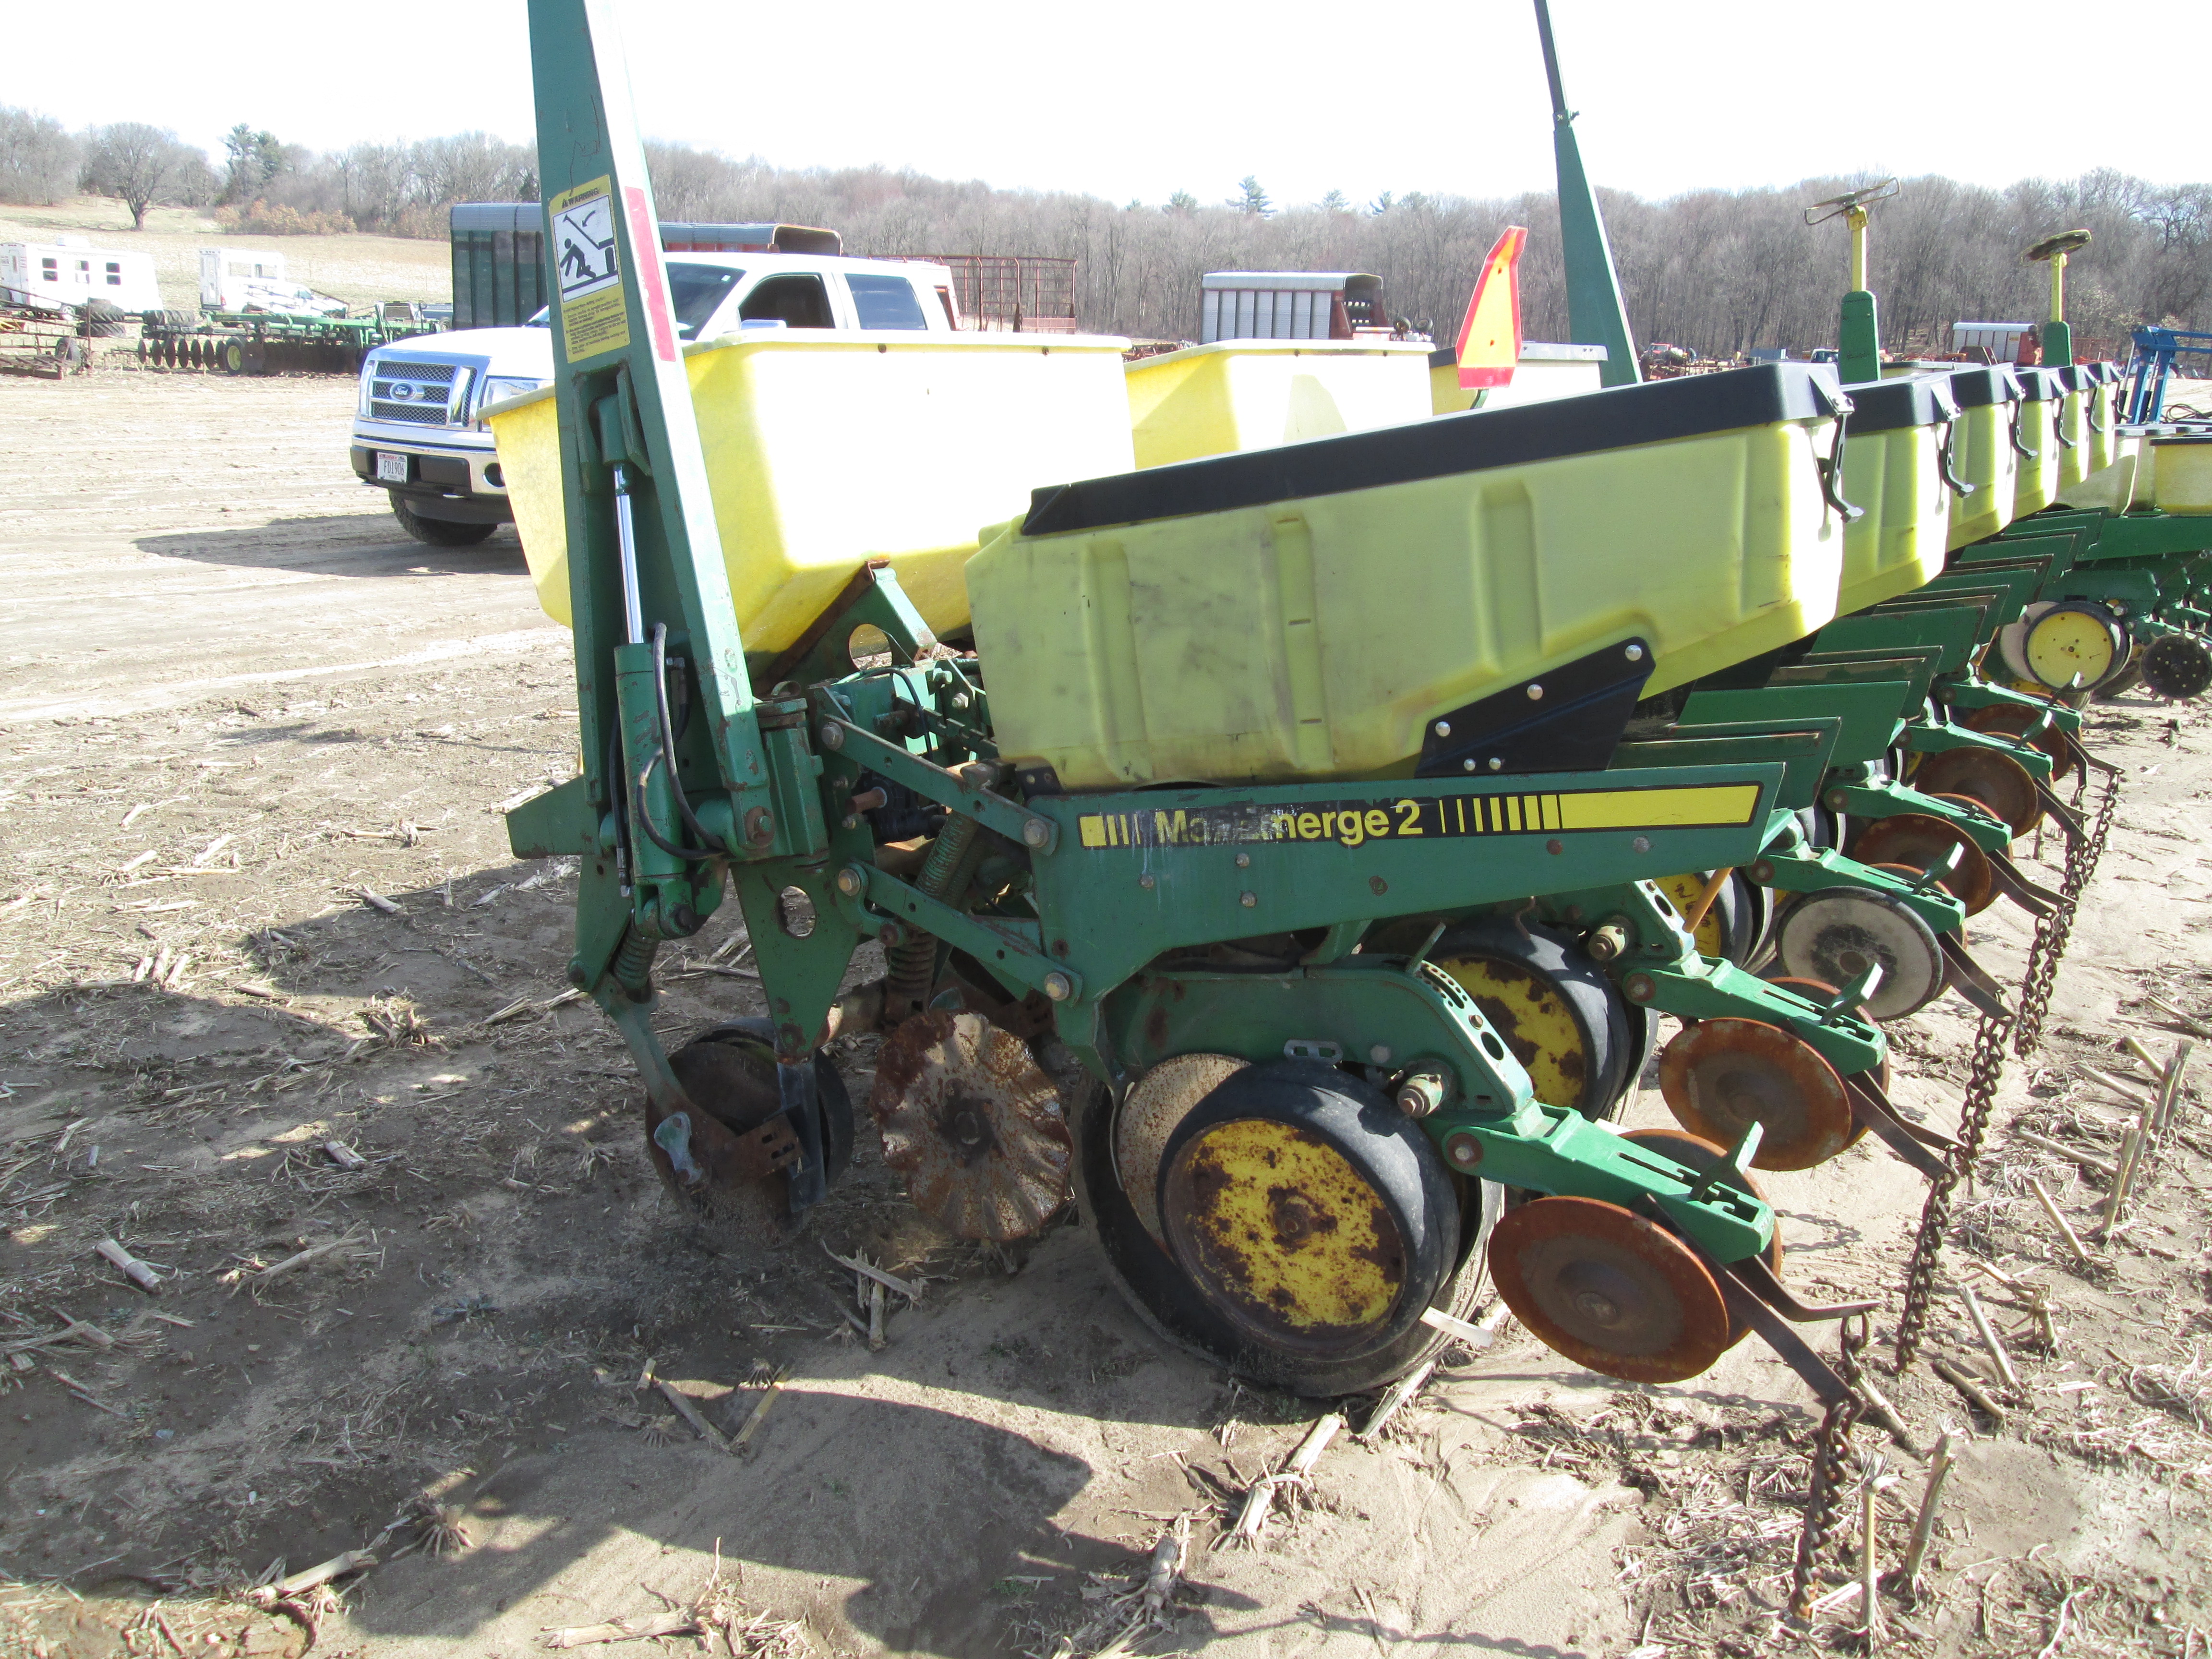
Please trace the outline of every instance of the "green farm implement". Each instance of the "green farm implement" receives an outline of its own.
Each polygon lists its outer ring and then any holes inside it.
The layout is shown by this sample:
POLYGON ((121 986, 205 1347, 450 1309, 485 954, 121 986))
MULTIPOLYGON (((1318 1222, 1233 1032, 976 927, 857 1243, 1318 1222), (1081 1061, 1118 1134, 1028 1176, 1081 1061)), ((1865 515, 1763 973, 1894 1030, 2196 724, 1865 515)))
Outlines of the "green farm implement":
MULTIPOLYGON (((776 1231, 800 1224, 851 1154, 855 1113, 823 1049, 837 1033, 883 1034, 869 1114, 916 1205, 962 1237, 1016 1240, 1074 1207, 1140 1316, 1170 1340, 1249 1376, 1315 1395, 1364 1389, 1418 1364, 1471 1310, 1484 1273, 1545 1341, 1607 1375, 1656 1382, 1693 1376, 1755 1331, 1832 1404, 1848 1391, 1792 1328, 1864 1306, 1807 1308, 1782 1285, 1775 1218, 1748 1172, 1771 1127, 1753 1111, 1711 1139, 1596 1123, 1634 1055, 1627 1004, 1766 1012, 1777 1034, 1856 1079, 1877 1073, 1881 1032, 1856 1012, 1881 972, 1810 997, 1699 954, 1654 877, 1801 857, 1798 811, 1816 799, 1845 721, 1795 711, 1641 736, 1638 704, 1796 641, 1830 620, 1847 512, 1829 466, 1851 409, 1825 374, 1793 364, 1662 384, 1048 486, 965 566, 969 629, 939 635, 892 568, 857 553, 787 643, 749 649, 718 526, 619 48, 605 0, 532 0, 532 39, 552 270, 561 494, 584 771, 509 815, 517 854, 580 860, 573 977, 621 1030, 644 1079, 648 1152, 683 1203, 776 1231), (1535 1087, 1516 1040, 1455 972, 1535 894, 1542 917, 1516 937, 1613 957, 1623 993, 1537 950, 1533 971, 1615 1037, 1596 1088, 1535 1087), (768 1012, 665 1048, 653 1024, 658 949, 696 933, 733 892, 753 943, 768 1012), (1580 569, 1583 624, 1547 645, 1538 574, 1580 569), (882 946, 884 977, 855 984, 855 951, 882 946)), ((1948 915, 1918 870, 1899 888, 1948 915)))
POLYGON ((365 317, 333 317, 306 313, 206 312, 196 317, 176 312, 146 313, 138 349, 141 361, 161 367, 249 375, 296 374, 356 374, 371 349, 394 341, 436 331, 436 325, 420 320, 418 307, 394 303, 365 317))

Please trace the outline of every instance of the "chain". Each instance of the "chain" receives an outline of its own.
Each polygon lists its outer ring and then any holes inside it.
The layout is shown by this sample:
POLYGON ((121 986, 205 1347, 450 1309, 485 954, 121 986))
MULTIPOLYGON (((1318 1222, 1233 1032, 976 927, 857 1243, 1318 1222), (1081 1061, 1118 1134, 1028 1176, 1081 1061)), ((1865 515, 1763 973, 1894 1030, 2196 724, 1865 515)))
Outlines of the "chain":
MULTIPOLYGON (((2066 951, 2080 899, 2099 861, 2115 814, 2118 792, 2118 774, 2109 775, 2101 793, 2091 832, 2069 847, 2065 861, 2061 904, 2037 920, 2023 983, 2019 1019, 2013 1036, 2014 1054, 2024 1060, 2038 1048, 2059 966, 2066 951)), ((2088 787, 2086 766, 2073 803, 2077 810, 2083 805, 2088 787)))
POLYGON ((2065 953, 2075 912, 2075 903, 2070 897, 2037 919, 2020 997, 2020 1012, 2013 1036, 2014 1054, 2024 1060, 2038 1048, 2061 960, 2065 953))
POLYGON ((2004 1065, 2006 1043, 2013 1030, 2013 1017, 2002 1012, 1984 1012, 1978 1026, 1964 1097, 1957 1144, 1947 1157, 1944 1173, 1931 1183, 1907 1268, 1905 1289, 1896 1340, 1895 1369, 1901 1372, 1915 1357, 1930 1307, 1937 1262, 1949 1226, 1951 1198, 1955 1187, 1972 1172, 1984 1142, 2004 1065))
POLYGON ((1795 1554, 1790 1612, 1799 1621, 1809 1619, 1814 1573, 1820 1556, 1833 1534, 1838 1508, 1850 1481, 1850 1434, 1863 1411, 1858 1392, 1859 1355, 1867 1340, 1866 1322, 1863 1316, 1841 1322, 1837 1371, 1850 1390, 1845 1398, 1827 1407, 1812 1452, 1807 1504, 1795 1554))

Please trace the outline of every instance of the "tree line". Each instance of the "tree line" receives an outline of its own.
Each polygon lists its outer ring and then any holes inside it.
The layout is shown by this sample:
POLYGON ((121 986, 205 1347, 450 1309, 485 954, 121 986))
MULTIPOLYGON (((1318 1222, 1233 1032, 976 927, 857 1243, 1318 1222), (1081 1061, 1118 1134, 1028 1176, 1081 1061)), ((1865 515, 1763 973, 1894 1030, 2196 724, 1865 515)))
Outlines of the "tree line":
MULTIPOLYGON (((659 210, 669 219, 793 221, 840 228, 852 251, 1050 254, 1078 260, 1079 315, 1085 327, 1158 339, 1195 337, 1201 274, 1214 270, 1360 270, 1380 276, 1392 314, 1441 340, 1455 334, 1483 257, 1507 224, 1532 229, 1520 272, 1525 329, 1530 339, 1567 337, 1565 277, 1551 191, 1486 198, 1411 191, 1353 204, 1337 191, 1312 204, 1279 210, 1255 175, 1212 204, 1182 192, 1164 204, 1115 204, 1080 193, 1002 191, 882 168, 790 169, 675 145, 647 145, 659 210)), ((1997 190, 1932 175, 1903 180, 1897 196, 1873 210, 1869 282, 1879 295, 1885 341, 1894 349, 1948 345, 1951 324, 1962 320, 2040 320, 2047 306, 2047 268, 2024 260, 2027 246, 2059 230, 2087 228, 2094 239, 2069 267, 2069 312, 2077 334, 2124 349, 2127 330, 2144 322, 2212 329, 2212 184, 2160 185, 2102 168, 2069 180, 2025 179, 1997 190)), ((1778 344, 1804 350, 1835 343, 1838 301, 1847 282, 1847 234, 1840 222, 1806 225, 1804 206, 1876 181, 1865 173, 1809 179, 1790 187, 1692 191, 1657 202, 1616 191, 1599 191, 1634 336, 1720 358, 1778 344)))
MULTIPOLYGON (((1489 198, 1413 191, 1355 204, 1334 191, 1316 204, 1279 207, 1255 174, 1207 201, 1182 191, 1162 204, 1115 204, 1082 192, 1006 190, 883 167, 789 168, 678 144, 647 145, 659 210, 669 220, 800 222, 838 228, 850 252, 1030 254, 1076 259, 1078 318, 1085 328, 1156 339, 1196 336, 1200 275, 1211 270, 1344 270, 1378 275, 1393 314, 1442 339, 1455 331, 1484 253, 1507 223, 1532 229, 1520 276, 1528 337, 1565 339, 1567 329, 1555 201, 1548 191, 1489 198)), ((1896 349, 1946 346, 1954 321, 2040 319, 2048 276, 2022 258, 2026 246, 2057 231, 2087 227, 2094 239, 2069 268, 2069 313, 2078 338, 2123 348, 2127 330, 2144 322, 2212 329, 2212 183, 2157 184, 2107 168, 2066 180, 2025 179, 1996 189, 1932 175, 1905 179, 1896 198, 1875 208, 1869 261, 1887 344, 1896 349)), ((154 127, 124 122, 76 134, 32 112, 0 108, 0 201, 52 202, 81 189, 122 200, 139 223, 155 204, 201 207, 251 234, 348 230, 442 238, 451 202, 535 198, 535 152, 479 132, 316 153, 240 123, 213 157, 154 127)), ((1600 190, 1634 337, 1723 359, 1762 345, 1807 349, 1833 343, 1847 249, 1842 224, 1806 225, 1804 205, 1873 181, 1862 173, 1810 179, 1784 188, 1690 191, 1661 200, 1600 190)))
POLYGON ((453 201, 533 199, 538 189, 534 149, 477 131, 423 140, 362 144, 321 154, 242 122, 227 133, 216 156, 147 123, 118 122, 72 133, 53 118, 19 108, 0 107, 0 203, 52 204, 81 191, 121 201, 140 230, 153 206, 179 206, 210 210, 224 227, 258 234, 371 233, 442 240, 447 234, 446 210, 453 201))

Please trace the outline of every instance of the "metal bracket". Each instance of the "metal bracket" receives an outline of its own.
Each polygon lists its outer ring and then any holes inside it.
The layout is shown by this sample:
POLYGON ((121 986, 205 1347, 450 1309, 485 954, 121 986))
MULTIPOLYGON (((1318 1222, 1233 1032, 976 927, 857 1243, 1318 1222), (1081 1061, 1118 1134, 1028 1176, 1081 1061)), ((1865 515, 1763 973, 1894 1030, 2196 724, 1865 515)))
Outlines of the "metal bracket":
POLYGON ((1954 933, 1941 933, 1936 938, 1947 962, 1946 985, 1982 1012, 2002 1018, 2009 1016, 2001 988, 1972 957, 1954 933))
POLYGON ((1729 1186, 1747 1189, 1750 1179, 1748 1172, 1764 1135, 1764 1125, 1755 1119, 1748 1122, 1735 1146, 1688 1190, 1689 1200, 1702 1202, 1717 1185, 1725 1180, 1729 1186))
POLYGON ((1910 890, 1918 894, 1930 892, 1950 877, 1956 874, 1964 855, 1964 845, 1954 842, 1936 860, 1926 866, 1922 874, 1910 884, 1910 890))
POLYGON ((940 767, 854 724, 823 690, 817 690, 812 699, 818 722, 817 736, 820 747, 846 757, 862 768, 902 784, 949 810, 961 812, 1035 854, 1049 856, 1058 846, 1059 827, 1051 818, 1030 811, 1019 803, 989 788, 967 774, 940 767))
POLYGON ((994 921, 962 911, 872 866, 849 865, 837 876, 842 893, 848 875, 858 875, 863 884, 860 898, 882 914, 911 924, 974 957, 985 968, 1040 992, 1056 1003, 1078 1000, 1083 994, 1083 976, 1044 953, 1037 942, 1018 929, 1034 930, 1037 924, 994 921))
POLYGON ((2040 918, 2066 902, 2063 896, 2040 885, 2024 874, 2005 852, 1991 852, 1987 854, 1995 887, 2030 915, 2040 918))
POLYGON ((1935 1153, 1923 1139, 1923 1133, 1898 1116, 1870 1073, 1859 1073, 1843 1079, 1856 1118, 1886 1145, 1891 1152, 1930 1181, 1941 1180, 1948 1170, 1944 1159, 1935 1153))
MULTIPOLYGON (((1758 1334, 1827 1407, 1855 1398, 1848 1384, 1784 1322, 1813 1322, 1870 1310, 1875 1303, 1838 1304, 1833 1309, 1809 1307, 1797 1301, 1774 1276, 1762 1255, 1725 1265, 1685 1233, 1669 1224, 1668 1231, 1688 1249, 1714 1277, 1733 1321, 1758 1334)), ((1669 1219, 1659 1206, 1647 1199, 1638 1208, 1645 1218, 1666 1226, 1669 1219)))
POLYGON ((2046 781, 2037 780, 2035 786, 2037 797, 2045 813, 2056 820, 2071 844, 2078 845, 2086 836, 2086 829, 2078 814, 2059 799, 2046 781))
POLYGON ((1808 1304, 1797 1298, 1777 1278, 1764 1256, 1753 1256, 1724 1268, 1753 1291, 1763 1304, 1794 1323, 1824 1322, 1872 1311, 1881 1305, 1878 1300, 1861 1300, 1828 1304, 1808 1304))

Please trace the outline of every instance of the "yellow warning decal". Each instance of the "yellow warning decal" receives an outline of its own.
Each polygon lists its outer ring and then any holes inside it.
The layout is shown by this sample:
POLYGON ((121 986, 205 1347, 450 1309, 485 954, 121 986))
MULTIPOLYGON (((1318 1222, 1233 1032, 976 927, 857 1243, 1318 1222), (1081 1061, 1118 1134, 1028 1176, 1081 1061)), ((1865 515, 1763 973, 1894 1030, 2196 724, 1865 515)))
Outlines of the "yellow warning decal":
POLYGON ((627 348, 629 342, 626 302, 620 269, 611 176, 603 176, 559 193, 548 204, 566 358, 570 363, 627 348))
POLYGON ((1293 805, 1251 804, 1085 814, 1078 818, 1079 843, 1088 851, 1135 847, 1326 842, 1351 848, 1372 842, 1635 829, 1736 828, 1751 824, 1762 793, 1755 782, 1559 793, 1449 795, 1383 801, 1319 802, 1293 805))

